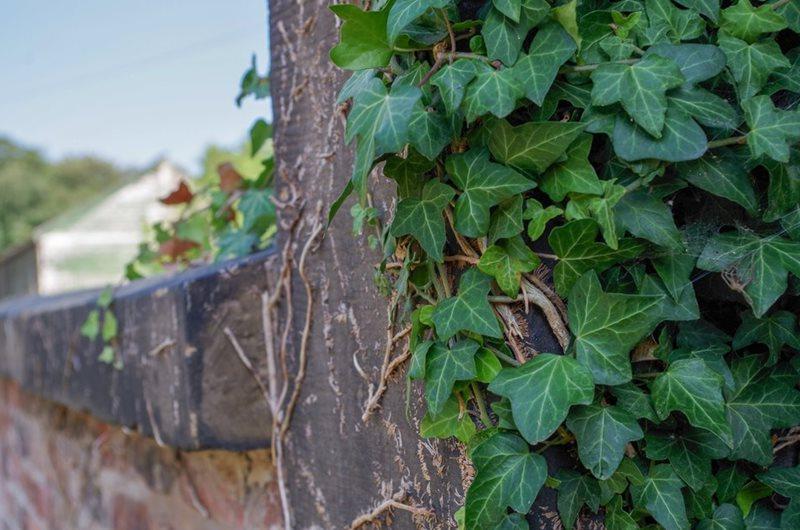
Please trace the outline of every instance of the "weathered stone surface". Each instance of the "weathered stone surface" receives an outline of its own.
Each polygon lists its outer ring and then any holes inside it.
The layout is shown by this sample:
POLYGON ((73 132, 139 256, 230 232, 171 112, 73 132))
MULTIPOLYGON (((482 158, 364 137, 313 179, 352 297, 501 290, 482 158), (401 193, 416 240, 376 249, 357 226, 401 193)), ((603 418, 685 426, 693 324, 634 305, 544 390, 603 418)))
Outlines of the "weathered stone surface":
POLYGON ((267 446, 270 419, 266 403, 252 374, 238 358, 228 335, 232 334, 256 367, 265 354, 261 327, 261 292, 265 285, 265 261, 270 251, 237 261, 196 269, 169 277, 140 281, 116 290, 112 308, 119 322, 118 349, 125 365, 119 370, 96 360, 102 347, 100 339, 92 342, 80 335, 79 329, 98 296, 97 290, 50 297, 29 297, 0 302, 0 373, 19 382, 29 391, 79 410, 86 410, 103 421, 124 425, 172 446, 189 449, 211 448, 248 449, 267 446))

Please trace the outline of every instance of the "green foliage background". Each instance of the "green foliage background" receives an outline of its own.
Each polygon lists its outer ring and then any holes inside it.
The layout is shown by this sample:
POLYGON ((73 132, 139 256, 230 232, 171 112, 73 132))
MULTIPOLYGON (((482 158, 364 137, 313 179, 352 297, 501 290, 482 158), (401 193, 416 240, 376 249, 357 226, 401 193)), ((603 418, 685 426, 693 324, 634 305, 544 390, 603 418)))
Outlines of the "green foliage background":
POLYGON ((784 0, 754 5, 748 0, 576 0, 552 3, 545 0, 391 0, 330 8, 341 20, 340 41, 329 53, 335 65, 354 72, 337 100, 347 112, 346 140, 355 143, 355 163, 349 184, 330 212, 333 216, 350 193, 356 192, 355 225, 376 224, 379 212, 370 206, 371 169, 382 161, 384 175, 396 182, 397 206, 380 239, 385 258, 379 270, 383 285, 399 294, 412 323, 410 378, 423 381, 428 411, 419 428, 423 437, 456 438, 467 444, 477 473, 456 520, 466 529, 527 528, 526 515, 543 486, 558 488, 558 510, 566 528, 573 527, 582 509, 604 514, 607 528, 725 529, 800 528, 800 467, 792 467, 791 449, 800 421, 798 303, 800 267, 800 69, 800 1, 784 0), (544 313, 555 337, 551 352, 540 352, 512 332, 516 317, 507 308, 526 313, 529 305, 544 313), (581 464, 577 470, 549 470, 541 452, 553 445, 565 445, 581 464))

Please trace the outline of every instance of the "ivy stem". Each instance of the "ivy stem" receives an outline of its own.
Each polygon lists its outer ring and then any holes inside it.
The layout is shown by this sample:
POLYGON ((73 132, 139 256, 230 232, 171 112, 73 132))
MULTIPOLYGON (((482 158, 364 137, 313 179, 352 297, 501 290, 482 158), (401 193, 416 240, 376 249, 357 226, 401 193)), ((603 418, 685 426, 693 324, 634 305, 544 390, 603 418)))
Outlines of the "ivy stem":
POLYGON ((559 73, 563 74, 568 73, 590 72, 595 70, 601 66, 607 64, 636 64, 641 59, 635 58, 631 59, 628 59, 617 61, 602 63, 596 63, 572 66, 566 66, 559 69, 559 73))
POLYGON ((737 136, 718 140, 710 141, 707 145, 708 149, 712 149, 725 146, 734 145, 741 145, 746 143, 746 136, 737 136))
POLYGON ((541 258, 553 260, 557 260, 559 259, 557 255, 552 254, 548 253, 535 252, 535 254, 541 258))
POLYGON ((493 63, 492 59, 482 55, 468 52, 446 52, 440 54, 439 57, 443 57, 448 59, 451 61, 459 58, 479 60, 483 61, 489 64, 493 63))
POLYGON ((446 298, 443 287, 440 282, 434 266, 432 262, 428 260, 428 264, 429 274, 432 282, 436 291, 437 296, 440 300, 446 298))
POLYGON ((441 283, 443 287, 445 297, 448 298, 451 296, 450 288, 447 273, 445 268, 443 264, 437 262, 436 266, 439 273, 441 283))
POLYGON ((488 349, 504 362, 511 365, 516 367, 522 365, 519 361, 512 357, 507 355, 493 347, 488 347, 488 349))
POLYGON ((491 419, 487 411, 486 404, 484 398, 480 389, 475 381, 472 381, 471 384, 472 392, 474 396, 476 403, 480 413, 481 420, 488 429, 493 426, 491 419))

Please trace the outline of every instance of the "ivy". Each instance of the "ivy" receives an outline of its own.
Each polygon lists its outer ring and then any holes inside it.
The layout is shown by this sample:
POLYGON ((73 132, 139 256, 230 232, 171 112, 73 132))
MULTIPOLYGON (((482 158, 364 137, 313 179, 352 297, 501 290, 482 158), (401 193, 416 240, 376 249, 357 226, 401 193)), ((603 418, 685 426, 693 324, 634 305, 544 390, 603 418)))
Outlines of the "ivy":
POLYGON ((379 270, 411 318, 409 377, 423 382, 427 411, 420 425, 420 436, 458 439, 469 447, 476 474, 456 519, 463 529, 527 529, 524 517, 544 488, 557 489, 557 509, 565 528, 573 528, 582 511, 603 513, 607 528, 723 529, 796 528, 800 519, 797 468, 786 468, 774 455, 795 442, 792 429, 800 424, 798 293, 800 270, 800 84, 798 74, 800 16, 796 1, 709 0, 573 1, 517 0, 389 0, 364 9, 347 4, 331 7, 341 20, 340 41, 330 53, 335 65, 355 71, 336 100, 347 112, 346 141, 355 143, 354 171, 343 196, 355 191, 354 228, 357 233, 384 214, 390 221, 380 236, 385 259, 379 270), (383 161, 383 174, 394 181, 397 200, 386 212, 370 206, 374 185, 367 175, 383 161), (570 448, 581 464, 577 469, 548 469, 539 453, 556 444, 570 448), (538 351, 542 321, 548 323, 562 350, 538 351), (779 505, 773 493, 789 499, 779 505))

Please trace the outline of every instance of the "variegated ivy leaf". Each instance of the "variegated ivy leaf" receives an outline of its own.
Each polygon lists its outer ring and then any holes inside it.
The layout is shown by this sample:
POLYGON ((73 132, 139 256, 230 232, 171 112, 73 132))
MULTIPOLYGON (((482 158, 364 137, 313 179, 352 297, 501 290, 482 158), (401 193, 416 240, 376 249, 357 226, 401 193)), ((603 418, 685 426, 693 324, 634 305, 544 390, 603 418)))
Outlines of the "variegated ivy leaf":
POLYGON ((745 119, 750 129, 747 135, 747 142, 754 157, 765 155, 779 162, 788 163, 790 156, 789 144, 800 139, 800 111, 789 111, 776 108, 769 96, 761 95, 742 102, 745 119))
POLYGON ((379 11, 363 11, 354 5, 346 4, 337 4, 329 7, 333 13, 343 21, 340 31, 339 43, 330 50, 330 57, 332 62, 341 68, 351 70, 360 70, 387 66, 394 52, 385 32, 389 11, 388 6, 379 11))
POLYGON ((740 100, 744 101, 759 93, 764 86, 770 74, 780 69, 790 67, 789 61, 781 52, 780 48, 774 40, 764 40, 751 44, 721 31, 718 36, 718 44, 727 57, 727 63, 738 86, 740 100))
POLYGON ((593 83, 592 94, 592 104, 603 106, 619 102, 634 121, 655 138, 661 138, 667 107, 666 91, 682 85, 685 80, 679 68, 673 60, 656 55, 649 55, 633 65, 605 63, 592 72, 591 77, 593 83))
POLYGON ((514 110, 517 100, 524 95, 524 87, 513 74, 513 70, 509 68, 497 69, 483 63, 477 63, 475 67, 476 71, 475 77, 467 87, 463 99, 462 105, 465 112, 467 123, 471 123, 479 117, 490 113, 499 118, 503 118, 507 116, 514 110))
POLYGON ((455 114, 461 105, 467 87, 477 74, 479 63, 473 60, 467 59, 460 59, 450 64, 446 65, 438 72, 431 77, 430 83, 438 88, 448 114, 455 114))
POLYGON ((443 258, 442 252, 446 237, 443 215, 443 211, 453 197, 455 193, 451 187, 436 180, 432 180, 425 184, 420 198, 407 198, 400 201, 390 230, 393 236, 398 237, 405 235, 411 235, 417 240, 428 255, 437 262, 441 262, 443 258))
POLYGON ((393 45, 397 38, 407 26, 425 13, 429 9, 438 9, 445 8, 450 2, 450 0, 395 0, 389 11, 386 26, 386 31, 389 43, 393 45))
POLYGON ((438 303, 432 317, 438 335, 441 340, 447 341, 460 331, 467 331, 495 338, 502 338, 502 333, 490 303, 486 297, 491 287, 491 278, 478 270, 473 268, 464 273, 459 282, 459 287, 457 295, 446 299, 438 303))
POLYGON ((591 511, 596 513, 600 507, 601 490, 598 481, 589 475, 583 475, 571 470, 559 470, 555 477, 559 482, 558 491, 557 506, 564 528, 572 529, 584 505, 588 506, 591 511))
POLYGON ((660 246, 676 250, 683 249, 682 237, 675 224, 672 213, 668 206, 658 198, 641 190, 635 190, 624 195, 613 209, 617 222, 632 235, 646 239, 660 246))
POLYGON ((594 195, 603 195, 604 188, 588 158, 592 143, 592 136, 588 134, 581 134, 568 148, 564 155, 566 159, 555 162, 547 169, 540 181, 540 187, 553 201, 560 202, 569 193, 574 193, 594 195))
POLYGON ((678 176, 684 179, 694 186, 713 194, 727 199, 740 205, 750 212, 755 212, 758 208, 758 204, 754 189, 742 158, 734 151, 729 149, 719 149, 709 152, 699 159, 678 165, 678 176))
POLYGON ((488 247, 481 257, 478 263, 479 270, 493 277, 502 290, 510 297, 516 297, 519 291, 521 274, 534 270, 540 263, 538 256, 530 250, 519 235, 502 243, 497 243, 488 247))
POLYGON ((667 39, 675 43, 686 40, 692 40, 703 34, 705 27, 704 21, 694 11, 679 9, 669 0, 645 0, 645 5, 649 26, 642 36, 645 44, 651 45, 667 39))
POLYGON ((476 432, 476 427, 466 410, 462 410, 458 400, 455 396, 451 396, 444 404, 439 414, 432 414, 430 409, 423 418, 420 424, 420 435, 424 438, 428 438, 433 437, 446 439, 454 436, 465 444, 476 432))
POLYGON ((670 108, 667 112, 664 123, 661 138, 655 139, 643 129, 633 124, 622 116, 617 116, 614 125, 612 140, 615 153, 622 159, 630 162, 648 159, 653 159, 674 162, 687 161, 697 159, 707 151, 707 139, 703 130, 689 115, 676 108, 670 108))
POLYGON ((542 204, 535 199, 528 199, 526 203, 526 208, 523 216, 525 220, 529 220, 527 233, 531 240, 535 241, 541 237, 544 232, 549 221, 558 217, 563 214, 563 210, 553 205, 544 208, 542 204))
POLYGON ((558 261, 553 272, 555 288, 561 296, 566 296, 576 281, 586 272, 590 270, 601 272, 615 263, 634 257, 644 250, 644 246, 632 239, 624 239, 619 241, 619 248, 615 250, 595 240, 600 232, 597 223, 589 219, 570 222, 552 230, 548 238, 548 243, 558 257, 558 261))
POLYGON ((466 495, 466 530, 482 530, 497 527, 506 517, 508 507, 522 513, 528 512, 547 477, 547 466, 543 457, 530 451, 527 443, 513 433, 495 431, 488 438, 473 449, 470 454, 476 469, 476 475, 466 495))
POLYGON ((590 470, 594 476, 601 480, 609 479, 617 469, 625 454, 626 444, 643 438, 643 433, 635 417, 620 407, 593 404, 588 406, 575 407, 570 413, 567 420, 567 427, 576 437, 579 457, 584 466, 590 470))
POLYGON ((568 311, 570 325, 575 336, 574 343, 578 361, 590 370, 596 384, 616 385, 630 381, 632 377, 631 364, 629 356, 630 351, 640 340, 654 329, 661 317, 661 304, 665 299, 665 295, 635 295, 603 292, 595 270, 584 274, 573 286, 570 292, 568 311))
POLYGON ((473 149, 468 152, 449 156, 446 162, 446 168, 450 178, 462 192, 455 205, 455 228, 463 235, 470 237, 478 237, 486 234, 490 224, 490 208, 508 198, 532 189, 537 184, 506 166, 489 162, 489 152, 484 149, 473 149))
POLYGON ((547 16, 550 10, 549 4, 544 0, 519 0, 520 12, 518 22, 508 17, 495 7, 490 9, 484 22, 481 32, 485 42, 489 59, 502 61, 506 66, 512 66, 516 62, 526 36, 528 32, 547 16))
POLYGON ((698 268, 714 272, 732 271, 745 286, 743 292, 754 313, 758 317, 762 316, 775 302, 786 289, 789 271, 796 275, 800 275, 800 242, 793 242, 778 236, 760 237, 754 233, 736 232, 728 232, 714 236, 708 241, 698 261, 698 268))
POLYGON ((757 8, 753 6, 749 0, 739 0, 736 4, 722 10, 720 28, 735 37, 751 43, 755 41, 761 34, 779 31, 786 27, 786 21, 783 16, 775 11, 768 5, 762 5, 757 8))
POLYGON ((756 343, 765 344, 769 350, 769 365, 774 365, 777 361, 782 348, 786 345, 796 350, 800 349, 800 334, 797 329, 795 315, 787 311, 778 311, 769 316, 759 319, 748 312, 742 313, 742 322, 737 330, 733 340, 733 348, 739 350, 756 343))
POLYGON ((631 485, 631 491, 635 504, 646 509, 665 530, 689 530, 689 524, 681 491, 682 483, 670 465, 663 464, 652 467, 642 485, 631 485))
POLYGON ((547 353, 541 353, 519 367, 504 368, 489 386, 489 391, 510 400, 514 422, 522 435, 529 443, 534 444, 545 440, 559 427, 566 417, 571 406, 580 404, 587 405, 593 400, 594 386, 590 373, 571 357, 547 353))
POLYGON ((425 374, 425 395, 430 413, 434 415, 440 414, 445 403, 451 397, 453 386, 456 381, 473 379, 476 375, 475 354, 479 347, 478 343, 468 339, 463 339, 450 348, 436 342, 427 352, 425 374))
POLYGON ((513 72, 525 90, 525 96, 537 105, 541 106, 556 77, 559 69, 575 52, 577 48, 575 42, 559 24, 552 22, 541 27, 537 32, 527 54, 518 60, 513 68, 513 72))
POLYGON ((677 360, 669 366, 668 370, 656 378, 651 385, 651 391, 656 412, 662 421, 668 417, 672 411, 681 411, 693 426, 710 431, 725 441, 728 446, 732 444, 731 428, 725 415, 724 402, 721 390, 723 379, 702 361, 694 359, 677 360))
POLYGON ((530 122, 514 127, 504 120, 494 120, 486 126, 489 139, 489 148, 493 156, 499 161, 522 171, 537 174, 543 172, 563 155, 569 146, 581 133, 584 127, 582 123, 568 122, 530 122))

